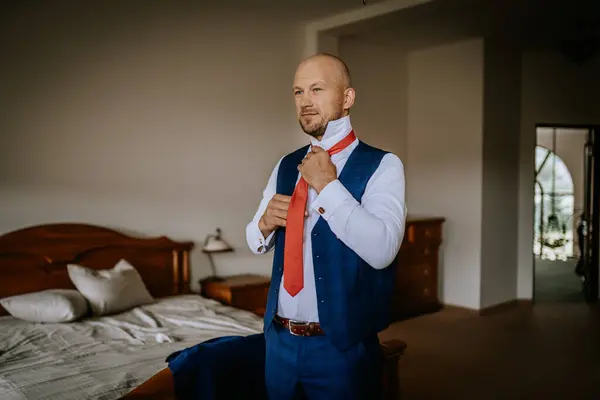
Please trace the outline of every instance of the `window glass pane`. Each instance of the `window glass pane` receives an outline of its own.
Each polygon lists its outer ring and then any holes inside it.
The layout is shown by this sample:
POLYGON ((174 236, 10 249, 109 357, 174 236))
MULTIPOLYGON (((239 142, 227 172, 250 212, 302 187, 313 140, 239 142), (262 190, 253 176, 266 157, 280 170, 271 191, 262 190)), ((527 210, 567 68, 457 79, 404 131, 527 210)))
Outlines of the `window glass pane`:
POLYGON ((536 146, 536 155, 535 153, 536 158, 535 171, 539 170, 540 166, 545 158, 549 151, 545 148, 540 146, 536 146))
MULTIPOLYGON (((553 188, 553 168, 555 168, 555 176, 554 174, 555 184, 554 191, 557 193, 563 193, 565 194, 573 192, 573 182, 570 174, 566 166, 560 157, 557 156, 552 152, 537 176, 537 180, 542 186, 545 193, 551 193, 553 188)), ((536 159, 538 158, 537 154, 539 154, 536 150, 536 159)), ((543 161, 543 157, 539 163, 539 165, 543 161)))
POLYGON ((573 255, 574 228, 576 223, 573 219, 574 209, 574 202, 573 183, 571 175, 563 161, 551 151, 542 147, 536 147, 536 170, 539 169, 547 154, 550 154, 546 162, 536 177, 534 201, 535 205, 534 224, 534 254, 545 259, 560 259, 565 260, 573 255), (558 247, 550 246, 547 242, 544 246, 543 241, 552 241, 548 234, 548 218, 554 211, 557 215, 560 225, 565 227, 564 244, 558 247), (554 177, 554 193, 552 192, 553 186, 554 177), (555 172, 553 177, 553 167, 555 172))

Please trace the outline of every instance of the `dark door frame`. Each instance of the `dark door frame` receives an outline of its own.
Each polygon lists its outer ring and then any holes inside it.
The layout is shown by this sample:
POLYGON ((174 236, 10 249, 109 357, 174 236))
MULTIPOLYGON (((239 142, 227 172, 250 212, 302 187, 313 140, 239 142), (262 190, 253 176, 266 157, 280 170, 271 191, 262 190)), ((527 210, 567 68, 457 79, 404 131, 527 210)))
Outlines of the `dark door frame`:
MULTIPOLYGON (((597 303, 599 299, 600 240, 600 159, 600 125, 590 124, 544 123, 535 124, 536 133, 538 128, 579 129, 588 130, 588 142, 583 150, 587 152, 589 147, 589 154, 584 154, 584 159, 586 163, 585 183, 584 216, 587 227, 587 232, 584 248, 585 278, 582 292, 584 300, 589 303, 597 303)), ((534 258, 533 288, 533 300, 535 303, 535 260, 534 258)))
POLYGON ((586 231, 586 238, 584 248, 585 257, 584 262, 585 267, 584 296, 586 302, 593 303, 598 302, 599 292, 600 236, 600 160, 597 159, 600 154, 600 125, 590 126, 588 141, 586 145, 585 164, 586 169, 585 176, 586 177, 585 192, 584 218, 587 224, 586 231))

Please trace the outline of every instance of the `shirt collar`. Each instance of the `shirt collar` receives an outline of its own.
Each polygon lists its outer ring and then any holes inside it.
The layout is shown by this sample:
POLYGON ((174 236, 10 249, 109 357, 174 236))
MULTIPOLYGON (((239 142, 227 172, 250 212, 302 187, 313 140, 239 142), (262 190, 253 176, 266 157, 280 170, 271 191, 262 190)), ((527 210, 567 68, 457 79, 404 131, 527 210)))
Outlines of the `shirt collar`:
POLYGON ((328 150, 345 137, 352 131, 352 127, 349 116, 345 116, 337 120, 329 121, 324 134, 321 141, 320 141, 313 137, 310 137, 310 141, 312 145, 318 146, 323 148, 324 150, 328 150))

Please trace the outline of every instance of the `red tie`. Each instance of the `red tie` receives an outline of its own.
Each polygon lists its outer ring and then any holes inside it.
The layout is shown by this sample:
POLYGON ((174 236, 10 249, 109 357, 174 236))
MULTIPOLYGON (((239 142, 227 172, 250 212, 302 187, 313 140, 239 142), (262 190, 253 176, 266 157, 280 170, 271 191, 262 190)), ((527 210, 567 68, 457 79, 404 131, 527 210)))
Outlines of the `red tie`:
MULTIPOLYGON (((303 289, 303 239, 306 204, 308 195, 308 183, 301 177, 300 177, 290 201, 287 218, 284 253, 284 287, 289 294, 293 297, 303 289)), ((328 150, 330 156, 340 152, 353 142, 357 138, 352 130, 347 136, 328 150)))

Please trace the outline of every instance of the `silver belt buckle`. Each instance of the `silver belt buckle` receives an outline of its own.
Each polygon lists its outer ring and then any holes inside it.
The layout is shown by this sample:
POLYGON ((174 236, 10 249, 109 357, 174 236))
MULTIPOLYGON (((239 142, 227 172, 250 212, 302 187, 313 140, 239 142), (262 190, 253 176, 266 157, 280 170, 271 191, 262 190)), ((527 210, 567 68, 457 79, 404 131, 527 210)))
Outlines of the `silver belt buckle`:
POLYGON ((293 327, 296 326, 305 327, 309 327, 309 322, 305 321, 298 321, 289 319, 289 329, 290 333, 294 336, 305 336, 295 333, 294 334, 293 327))

